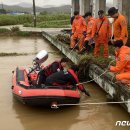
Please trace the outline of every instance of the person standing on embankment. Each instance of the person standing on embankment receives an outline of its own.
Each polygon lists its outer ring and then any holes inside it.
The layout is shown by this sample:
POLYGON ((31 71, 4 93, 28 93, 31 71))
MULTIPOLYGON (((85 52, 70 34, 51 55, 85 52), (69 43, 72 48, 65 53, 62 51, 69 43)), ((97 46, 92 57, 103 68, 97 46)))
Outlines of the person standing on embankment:
POLYGON ((128 38, 127 22, 126 18, 124 17, 126 16, 124 16, 117 11, 119 10, 114 7, 111 7, 108 11, 108 15, 112 17, 113 18, 114 18, 113 26, 114 28, 114 37, 113 35, 114 41, 119 40, 123 40, 123 44, 126 45, 128 38))

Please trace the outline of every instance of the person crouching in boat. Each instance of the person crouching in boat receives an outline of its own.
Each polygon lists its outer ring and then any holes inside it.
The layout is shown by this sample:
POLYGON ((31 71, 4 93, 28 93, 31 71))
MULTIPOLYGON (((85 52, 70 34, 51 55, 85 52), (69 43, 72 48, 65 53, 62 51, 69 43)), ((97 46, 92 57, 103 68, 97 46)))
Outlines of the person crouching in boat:
MULTIPOLYGON (((74 86, 79 83, 79 80, 76 74, 76 71, 77 73, 79 69, 78 66, 74 65, 71 67, 71 68, 66 71, 63 71, 57 72, 53 74, 48 77, 47 78, 45 84, 47 86, 58 86, 62 85, 60 86, 65 86, 70 85, 68 86, 72 85, 74 86)), ((80 84, 76 86, 78 87, 78 89, 82 91, 84 93, 86 94, 84 95, 90 96, 89 92, 85 90, 84 86, 80 84)))
POLYGON ((49 65, 43 68, 44 69, 40 71, 38 75, 37 84, 38 85, 44 84, 46 80, 47 77, 56 72, 58 72, 62 70, 65 70, 63 69, 67 66, 68 60, 67 58, 63 58, 59 61, 55 61, 49 65))
POLYGON ((114 47, 117 47, 115 48, 116 58, 116 66, 110 66, 110 71, 113 72, 117 73, 116 76, 116 80, 121 81, 123 83, 130 84, 130 47, 125 46, 124 47, 123 42, 122 40, 118 40, 114 42, 114 47))

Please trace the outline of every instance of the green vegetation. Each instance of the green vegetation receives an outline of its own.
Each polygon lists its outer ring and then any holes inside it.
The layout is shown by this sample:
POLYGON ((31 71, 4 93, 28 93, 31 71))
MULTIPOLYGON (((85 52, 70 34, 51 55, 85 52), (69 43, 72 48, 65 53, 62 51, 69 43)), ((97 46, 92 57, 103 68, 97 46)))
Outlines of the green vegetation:
MULTIPOLYGON (((42 15, 37 15, 37 27, 51 28, 55 27, 53 28, 64 27, 68 27, 70 23, 70 14, 65 14, 61 13, 57 14, 47 14, 49 13, 42 15)), ((27 27, 33 27, 33 16, 29 14, 23 15, 9 15, 4 14, 0 15, 0 26, 9 25, 15 25, 22 24, 27 27)))
POLYGON ((26 53, 17 53, 13 52, 15 53, 0 53, 1 58, 3 56, 16 56, 25 55, 29 55, 26 53))
POLYGON ((17 26, 15 26, 11 28, 11 30, 12 32, 16 32, 20 31, 19 27, 17 26))
POLYGON ((20 30, 18 26, 15 26, 10 29, 11 30, 4 28, 0 28, 0 34, 1 36, 6 35, 14 36, 12 35, 16 36, 14 35, 19 36, 25 36, 23 37, 27 36, 31 36, 33 34, 31 32, 21 31, 20 30))
POLYGON ((3 33, 10 33, 10 30, 5 28, 0 28, 0 34, 3 33))
POLYGON ((24 36, 22 37, 31 36, 31 32, 19 31, 17 33, 18 36, 24 36))
POLYGON ((0 9, 0 13, 2 14, 6 14, 6 10, 4 9, 0 9))
MULTIPOLYGON (((44 28, 65 28, 69 27, 70 20, 69 22, 69 20, 52 20, 54 21, 49 21, 37 22, 37 27, 44 28)), ((32 27, 35 25, 33 23, 29 24, 31 23, 27 23, 23 25, 26 27, 32 27)))
POLYGON ((55 39, 61 42, 69 45, 70 43, 70 36, 67 34, 59 34, 55 36, 55 39))
MULTIPOLYGON (((44 28, 64 28, 69 27, 70 23, 70 14, 46 14, 44 15, 38 15, 37 18, 37 27, 44 28)), ((24 26, 29 27, 33 27, 33 22, 31 23, 25 23, 24 26)))
POLYGON ((4 14, 0 15, 0 26, 9 25, 14 25, 27 23, 31 23, 33 19, 32 15, 11 15, 4 14))
POLYGON ((37 22, 47 21, 51 21, 58 20, 56 21, 61 20, 65 20, 70 19, 70 14, 65 14, 61 13, 53 14, 49 13, 51 14, 39 15, 37 17, 37 22))
POLYGON ((114 65, 116 63, 111 61, 113 61, 113 60, 109 58, 100 57, 96 58, 91 54, 87 55, 85 55, 81 56, 81 60, 80 63, 82 63, 85 67, 88 62, 88 61, 92 61, 90 62, 93 63, 97 65, 98 65, 103 69, 107 68, 110 63, 111 62, 112 62, 111 65, 114 65))

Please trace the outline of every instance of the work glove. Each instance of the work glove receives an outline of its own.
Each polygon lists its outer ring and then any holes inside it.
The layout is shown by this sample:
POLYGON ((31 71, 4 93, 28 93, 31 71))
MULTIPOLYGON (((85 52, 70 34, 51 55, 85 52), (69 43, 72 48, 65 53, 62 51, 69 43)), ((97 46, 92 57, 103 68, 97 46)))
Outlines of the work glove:
POLYGON ((88 91, 84 89, 82 92, 86 94, 84 95, 90 96, 90 93, 88 91))
POLYGON ((82 33, 85 38, 87 34, 86 35, 86 31, 85 31, 82 33))

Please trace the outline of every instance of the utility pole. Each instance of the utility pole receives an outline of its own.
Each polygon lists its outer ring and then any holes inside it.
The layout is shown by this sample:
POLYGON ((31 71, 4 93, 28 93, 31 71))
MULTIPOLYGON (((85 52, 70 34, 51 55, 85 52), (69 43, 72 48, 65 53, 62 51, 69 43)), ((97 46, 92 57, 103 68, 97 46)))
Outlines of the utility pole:
POLYGON ((3 2, 1 2, 2 6, 2 9, 4 9, 3 4, 3 2))
POLYGON ((36 9, 35 4, 35 0, 33 0, 33 17, 34 23, 34 27, 36 27, 36 9))

